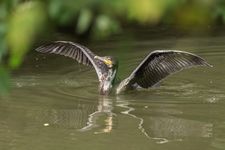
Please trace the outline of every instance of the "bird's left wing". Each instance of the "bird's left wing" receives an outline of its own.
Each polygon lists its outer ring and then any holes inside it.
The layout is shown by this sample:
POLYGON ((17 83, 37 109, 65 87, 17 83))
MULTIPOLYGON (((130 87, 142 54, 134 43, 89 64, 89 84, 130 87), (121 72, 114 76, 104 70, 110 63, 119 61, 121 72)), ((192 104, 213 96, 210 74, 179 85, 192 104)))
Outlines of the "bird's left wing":
POLYGON ((101 70, 99 67, 99 61, 94 59, 95 55, 94 53, 90 51, 87 47, 84 46, 73 42, 67 41, 56 41, 44 45, 37 48, 36 51, 43 53, 52 53, 66 56, 71 58, 74 59, 80 63, 84 65, 91 66, 93 66, 95 69, 99 79, 101 78, 101 70))
POLYGON ((186 52, 174 50, 157 50, 152 52, 139 64, 139 65, 131 74, 127 79, 128 79, 127 85, 131 85, 136 84, 143 88, 145 88, 152 87, 163 79, 172 74, 182 70, 196 66, 211 66, 211 65, 207 63, 204 59, 194 54, 186 52))

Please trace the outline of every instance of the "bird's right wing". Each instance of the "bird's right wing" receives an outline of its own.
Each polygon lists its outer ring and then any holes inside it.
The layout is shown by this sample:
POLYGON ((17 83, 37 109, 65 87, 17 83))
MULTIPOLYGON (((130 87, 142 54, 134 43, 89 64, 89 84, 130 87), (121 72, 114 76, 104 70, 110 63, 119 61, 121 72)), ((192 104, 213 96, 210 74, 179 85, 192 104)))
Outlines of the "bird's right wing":
POLYGON ((37 48, 36 51, 43 53, 52 53, 66 56, 71 58, 74 59, 80 63, 84 65, 91 66, 93 66, 95 69, 99 79, 100 79, 101 75, 101 69, 98 67, 100 62, 99 61, 94 59, 95 55, 93 52, 92 52, 86 47, 82 45, 75 43, 67 41, 56 41, 48 44, 43 45, 37 48))
POLYGON ((136 84, 143 88, 147 88, 153 86, 168 76, 179 71, 196 66, 211 66, 211 65, 207 63, 204 59, 198 56, 191 53, 181 51, 173 50, 158 50, 151 52, 139 65, 131 74, 127 79, 128 79, 127 85, 131 85, 136 84))

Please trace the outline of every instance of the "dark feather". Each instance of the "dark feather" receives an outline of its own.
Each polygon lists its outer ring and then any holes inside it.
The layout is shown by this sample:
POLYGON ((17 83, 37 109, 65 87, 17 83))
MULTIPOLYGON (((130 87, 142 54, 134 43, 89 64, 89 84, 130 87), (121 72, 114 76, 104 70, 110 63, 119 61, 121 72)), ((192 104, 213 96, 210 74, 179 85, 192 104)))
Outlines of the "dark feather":
POLYGON ((43 53, 52 53, 66 56, 76 60, 80 63, 84 64, 82 65, 92 66, 92 64, 90 60, 91 59, 93 60, 95 55, 87 48, 83 46, 76 43, 64 41, 57 41, 47 44, 44 45, 37 48, 36 51, 43 53))
POLYGON ((142 87, 145 88, 152 87, 163 79, 172 74, 182 70, 196 66, 211 66, 211 65, 207 63, 204 59, 196 55, 186 52, 179 51, 175 50, 158 50, 149 54, 140 64, 131 74, 128 78, 130 78, 129 81, 131 81, 127 84, 132 85, 137 84, 142 87))
POLYGON ((98 67, 101 67, 99 61, 94 59, 95 54, 89 50, 89 49, 82 45, 75 43, 67 41, 56 41, 48 44, 46 44, 37 48, 36 51, 43 53, 50 53, 62 55, 69 57, 84 65, 91 66, 93 66, 95 69, 98 76, 99 79, 101 75, 101 68, 98 67))

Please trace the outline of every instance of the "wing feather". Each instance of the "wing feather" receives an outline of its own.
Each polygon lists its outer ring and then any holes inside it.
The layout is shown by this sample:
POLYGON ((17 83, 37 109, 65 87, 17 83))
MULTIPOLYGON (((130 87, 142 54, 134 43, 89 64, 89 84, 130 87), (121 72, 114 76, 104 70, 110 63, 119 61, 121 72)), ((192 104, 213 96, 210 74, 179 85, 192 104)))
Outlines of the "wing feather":
POLYGON ((139 65, 131 74, 128 78, 129 80, 128 79, 127 85, 132 85, 136 84, 143 88, 147 88, 153 86, 168 76, 175 73, 185 69, 197 66, 211 66, 211 65, 207 63, 204 59, 194 54, 186 52, 175 50, 158 50, 151 52, 139 65))
POLYGON ((99 62, 94 59, 95 54, 92 52, 86 47, 76 43, 67 41, 56 41, 48 44, 43 45, 37 48, 36 51, 43 53, 49 53, 63 55, 67 57, 69 57, 84 65, 89 66, 93 66, 95 69, 99 79, 100 79, 101 75, 101 70, 99 67, 99 62))

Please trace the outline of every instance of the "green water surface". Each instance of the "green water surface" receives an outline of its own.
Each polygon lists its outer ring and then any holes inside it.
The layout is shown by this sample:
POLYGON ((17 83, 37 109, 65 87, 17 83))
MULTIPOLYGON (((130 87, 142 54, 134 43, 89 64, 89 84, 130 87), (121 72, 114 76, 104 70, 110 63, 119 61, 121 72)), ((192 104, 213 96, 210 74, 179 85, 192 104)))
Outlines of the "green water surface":
POLYGON ((62 56, 50 55, 45 55, 34 52, 27 57, 20 70, 13 74, 11 82, 12 89, 11 93, 7 96, 0 98, 0 150, 100 150, 202 150, 225 149, 225 36, 213 37, 177 38, 173 36, 160 39, 149 39, 145 36, 139 40, 126 40, 121 37, 119 37, 86 45, 99 55, 114 55, 119 61, 119 75, 121 79, 129 75, 142 59, 150 52, 157 49, 172 49, 185 50, 197 54, 201 56, 214 66, 213 68, 203 67, 186 70, 169 77, 161 83, 161 86, 153 89, 141 90, 123 95, 116 95, 112 93, 110 96, 102 96, 98 94, 98 81, 94 70, 85 66, 79 65, 73 60, 62 56))

